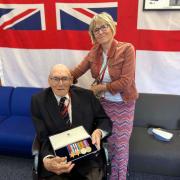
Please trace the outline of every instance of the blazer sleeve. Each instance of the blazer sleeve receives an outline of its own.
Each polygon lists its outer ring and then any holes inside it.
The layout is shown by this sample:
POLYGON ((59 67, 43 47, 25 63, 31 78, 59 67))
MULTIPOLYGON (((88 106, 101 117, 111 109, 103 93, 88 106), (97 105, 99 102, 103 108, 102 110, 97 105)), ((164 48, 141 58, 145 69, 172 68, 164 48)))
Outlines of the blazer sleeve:
POLYGON ((41 104, 37 96, 32 96, 31 103, 31 110, 32 118, 35 128, 37 135, 38 140, 40 141, 41 147, 40 151, 40 155, 42 159, 46 156, 49 155, 54 155, 54 153, 49 140, 48 135, 48 129, 47 129, 45 124, 43 120, 43 118, 41 112, 41 104))

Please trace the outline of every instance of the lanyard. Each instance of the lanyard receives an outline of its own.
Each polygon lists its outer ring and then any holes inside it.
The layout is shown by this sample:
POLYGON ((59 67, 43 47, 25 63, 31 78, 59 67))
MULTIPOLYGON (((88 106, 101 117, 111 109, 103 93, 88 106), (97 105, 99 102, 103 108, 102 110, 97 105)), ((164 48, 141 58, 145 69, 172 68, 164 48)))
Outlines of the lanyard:
POLYGON ((103 68, 101 72, 101 70, 100 61, 98 64, 99 73, 97 77, 92 84, 92 85, 101 83, 104 77, 106 69, 108 65, 108 58, 106 62, 106 63, 103 68))
POLYGON ((99 74, 98 76, 99 78, 98 77, 99 81, 99 82, 103 82, 102 81, 104 77, 105 73, 108 63, 106 61, 106 63, 103 69, 99 74))
MULTIPOLYGON (((103 79, 105 74, 105 72, 108 64, 108 59, 107 59, 107 56, 105 55, 105 53, 103 53, 103 55, 104 57, 103 57, 103 61, 105 61, 106 60, 105 64, 104 63, 102 65, 103 66, 103 69, 102 70, 99 70, 99 74, 97 79, 99 80, 99 82, 102 82, 103 79), (106 56, 106 57, 105 56, 106 56), (103 65, 104 65, 104 66, 103 65)), ((100 69, 100 68, 99 69, 100 69)))

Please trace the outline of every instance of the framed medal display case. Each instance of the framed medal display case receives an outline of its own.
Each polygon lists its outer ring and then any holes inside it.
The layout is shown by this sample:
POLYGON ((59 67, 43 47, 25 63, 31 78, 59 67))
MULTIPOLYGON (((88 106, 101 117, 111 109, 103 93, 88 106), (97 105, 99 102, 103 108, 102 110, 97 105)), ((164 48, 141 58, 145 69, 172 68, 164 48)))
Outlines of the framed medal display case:
POLYGON ((151 10, 180 10, 180 0, 144 0, 143 5, 143 10, 148 10, 146 11, 151 10))
POLYGON ((54 154, 57 156, 61 156, 61 157, 65 156, 67 157, 67 161, 74 161, 79 160, 88 156, 96 154, 98 150, 97 150, 96 146, 92 144, 91 136, 87 133, 83 126, 79 126, 70 130, 51 136, 49 138, 54 151, 54 154))

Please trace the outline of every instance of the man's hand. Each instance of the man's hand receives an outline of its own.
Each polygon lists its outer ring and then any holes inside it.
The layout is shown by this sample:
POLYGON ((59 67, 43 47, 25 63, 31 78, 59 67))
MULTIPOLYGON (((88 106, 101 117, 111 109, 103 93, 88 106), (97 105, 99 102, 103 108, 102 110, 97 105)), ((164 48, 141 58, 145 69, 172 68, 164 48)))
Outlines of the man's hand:
POLYGON ((67 162, 67 158, 65 157, 61 157, 55 156, 57 157, 49 158, 48 157, 43 160, 44 166, 47 170, 56 174, 59 175, 63 173, 69 173, 71 171, 75 164, 72 164, 72 162, 67 162))
POLYGON ((100 150, 100 145, 102 134, 101 130, 99 129, 98 129, 94 130, 94 132, 92 134, 92 144, 95 144, 98 150, 100 150))

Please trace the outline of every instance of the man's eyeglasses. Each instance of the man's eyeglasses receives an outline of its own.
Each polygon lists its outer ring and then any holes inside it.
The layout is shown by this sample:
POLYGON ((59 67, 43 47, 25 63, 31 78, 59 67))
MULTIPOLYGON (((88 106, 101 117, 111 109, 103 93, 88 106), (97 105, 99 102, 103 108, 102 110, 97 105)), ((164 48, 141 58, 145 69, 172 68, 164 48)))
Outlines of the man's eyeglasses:
POLYGON ((64 76, 62 77, 50 77, 50 79, 54 84, 58 84, 61 80, 63 84, 64 83, 70 82, 68 81, 72 78, 64 76))
POLYGON ((99 28, 95 28, 93 31, 95 35, 98 35, 101 29, 102 32, 104 32, 108 29, 109 25, 107 24, 103 24, 105 25, 101 25, 99 28))

